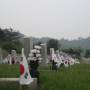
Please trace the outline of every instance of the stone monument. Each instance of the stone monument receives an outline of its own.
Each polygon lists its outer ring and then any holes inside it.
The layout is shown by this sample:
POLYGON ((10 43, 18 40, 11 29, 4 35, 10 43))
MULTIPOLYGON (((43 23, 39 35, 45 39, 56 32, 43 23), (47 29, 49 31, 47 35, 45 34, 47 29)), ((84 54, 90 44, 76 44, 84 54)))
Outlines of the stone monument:
POLYGON ((45 44, 41 44, 42 50, 41 48, 42 58, 42 64, 44 64, 44 66, 47 62, 47 45, 45 44))
POLYGON ((23 39, 23 47, 25 51, 24 51, 26 58, 27 58, 30 52, 33 48, 33 41, 32 37, 26 37, 24 38, 23 39))

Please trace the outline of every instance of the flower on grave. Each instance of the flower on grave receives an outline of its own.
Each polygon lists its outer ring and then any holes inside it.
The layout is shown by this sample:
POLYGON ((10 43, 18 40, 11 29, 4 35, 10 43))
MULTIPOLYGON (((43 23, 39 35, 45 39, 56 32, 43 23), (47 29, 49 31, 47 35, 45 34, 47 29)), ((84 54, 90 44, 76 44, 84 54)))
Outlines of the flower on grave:
POLYGON ((38 68, 39 64, 39 61, 40 63, 42 59, 41 56, 41 47, 39 46, 34 46, 34 47, 33 51, 32 49, 29 55, 28 60, 30 68, 29 68, 31 76, 33 77, 31 78, 39 78, 39 72, 37 68, 38 68))
POLYGON ((42 58, 41 57, 41 47, 39 46, 34 46, 34 49, 32 50, 31 51, 28 58, 28 61, 37 61, 41 62, 42 58))

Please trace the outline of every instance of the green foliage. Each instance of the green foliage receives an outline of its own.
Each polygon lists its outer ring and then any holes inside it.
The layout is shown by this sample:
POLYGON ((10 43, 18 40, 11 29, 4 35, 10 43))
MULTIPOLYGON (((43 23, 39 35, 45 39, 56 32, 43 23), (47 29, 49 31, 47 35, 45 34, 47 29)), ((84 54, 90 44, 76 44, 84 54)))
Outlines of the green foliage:
POLYGON ((12 49, 13 50, 16 50, 17 53, 20 53, 21 51, 22 45, 20 41, 19 42, 19 38, 23 37, 23 35, 22 34, 18 32, 13 30, 12 28, 8 29, 1 29, 0 27, 0 47, 10 53, 12 49))
POLYGON ((3 49, 9 52, 10 54, 11 50, 16 50, 17 53, 21 53, 21 51, 22 45, 20 41, 13 41, 11 42, 12 41, 3 43, 2 48, 3 49))
POLYGON ((85 53, 85 57, 88 57, 86 58, 90 57, 90 49, 87 49, 85 53))
POLYGON ((43 43, 39 41, 40 42, 38 42, 35 44, 33 45, 41 45, 43 43))
POLYGON ((47 49, 49 54, 49 52, 50 48, 54 48, 55 50, 55 51, 59 49, 60 45, 58 40, 54 39, 50 39, 47 43, 47 49))
POLYGON ((22 34, 17 31, 15 31, 11 28, 7 29, 8 28, 4 29, 1 29, 0 27, 0 42, 11 41, 13 41, 19 39, 21 37, 23 37, 23 34, 22 34))
POLYGON ((62 49, 63 52, 67 53, 72 56, 78 58, 82 57, 81 56, 81 54, 82 50, 79 48, 69 48, 67 49, 62 49))

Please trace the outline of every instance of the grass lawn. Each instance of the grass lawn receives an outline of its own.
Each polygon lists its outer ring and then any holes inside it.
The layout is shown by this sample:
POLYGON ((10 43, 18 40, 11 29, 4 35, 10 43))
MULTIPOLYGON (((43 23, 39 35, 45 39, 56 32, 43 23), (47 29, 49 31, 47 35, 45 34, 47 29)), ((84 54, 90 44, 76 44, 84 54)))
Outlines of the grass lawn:
POLYGON ((71 67, 67 68, 61 68, 58 72, 54 71, 55 72, 51 71, 42 71, 40 76, 41 86, 41 90, 61 90, 59 89, 64 90, 90 90, 90 65, 88 64, 81 64, 79 65, 75 65, 71 67))
MULTIPOLYGON (((43 68, 45 67, 41 68, 40 66, 40 90, 90 90, 90 64, 81 64, 79 65, 75 65, 71 67, 67 68, 62 68, 58 70, 60 71, 50 71, 48 66, 48 68, 43 68), (45 69, 47 70, 42 70, 45 69)), ((0 77, 19 77, 19 66, 17 65, 12 66, 8 65, 0 65, 0 77)), ((12 84, 14 83, 11 84, 7 83, 9 84, 5 84, 1 83, 0 86, 0 90, 19 90, 19 85, 17 84, 12 84)), ((25 88, 24 88, 25 90, 27 89, 25 88)))
POLYGON ((2 77, 6 78, 9 77, 7 78, 11 77, 9 78, 18 77, 19 77, 20 73, 19 72, 19 65, 12 65, 4 64, 0 64, 0 78, 4 78, 2 77))

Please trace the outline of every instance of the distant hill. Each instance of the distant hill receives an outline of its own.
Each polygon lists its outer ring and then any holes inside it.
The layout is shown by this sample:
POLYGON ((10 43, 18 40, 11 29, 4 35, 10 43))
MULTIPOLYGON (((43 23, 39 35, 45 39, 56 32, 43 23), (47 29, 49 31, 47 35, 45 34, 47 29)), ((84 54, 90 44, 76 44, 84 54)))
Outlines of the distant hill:
MULTIPOLYGON (((71 48, 75 47, 79 47, 83 49, 90 49, 90 37, 87 38, 83 39, 85 38, 80 38, 77 40, 71 40, 71 41, 63 39, 59 40, 60 44, 61 44, 61 48, 69 48, 73 47, 71 48)), ((39 42, 45 43, 52 38, 47 37, 44 37, 42 38, 33 38, 33 40, 35 44, 39 42)))
POLYGON ((72 40, 72 41, 61 39, 60 42, 61 44, 61 48, 66 48, 75 47, 79 47, 83 49, 89 49, 90 47, 90 37, 87 38, 83 39, 85 38, 80 38, 77 40, 72 40))

